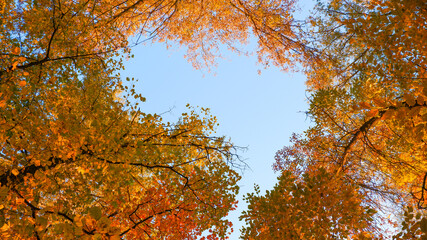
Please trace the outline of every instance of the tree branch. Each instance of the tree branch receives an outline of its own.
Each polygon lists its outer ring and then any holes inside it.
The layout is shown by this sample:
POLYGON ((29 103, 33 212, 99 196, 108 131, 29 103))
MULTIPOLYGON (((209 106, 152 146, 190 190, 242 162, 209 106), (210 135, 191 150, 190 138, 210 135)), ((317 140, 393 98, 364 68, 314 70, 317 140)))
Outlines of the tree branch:
POLYGON ((344 150, 340 159, 338 163, 339 167, 336 174, 338 174, 342 171, 343 171, 345 163, 346 163, 351 150, 358 140, 370 130, 373 125, 378 122, 385 113, 391 110, 395 110, 402 107, 406 108, 411 109, 415 107, 427 107, 427 103, 423 103, 423 104, 416 103, 412 106, 410 105, 406 102, 402 102, 400 106, 390 106, 382 110, 380 110, 376 116, 372 117, 364 123, 357 129, 353 131, 353 136, 344 148, 344 150))

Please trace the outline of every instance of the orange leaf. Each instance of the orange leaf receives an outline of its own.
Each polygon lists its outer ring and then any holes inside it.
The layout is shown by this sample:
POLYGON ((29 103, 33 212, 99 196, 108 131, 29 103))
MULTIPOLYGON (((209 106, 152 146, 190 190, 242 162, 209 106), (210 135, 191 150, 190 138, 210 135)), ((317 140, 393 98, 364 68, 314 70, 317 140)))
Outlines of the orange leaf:
POLYGON ((370 118, 376 116, 378 113, 379 112, 378 109, 373 109, 371 110, 367 113, 367 117, 370 118))
POLYGON ((390 109, 388 110, 382 115, 381 119, 383 120, 387 120, 392 118, 395 112, 395 111, 390 109))
POLYGON ((12 51, 12 53, 16 55, 20 54, 21 49, 19 47, 15 47, 12 51))
POLYGON ((12 171, 12 175, 13 173, 16 177, 19 173, 20 172, 16 169, 13 169, 12 171))
POLYGON ((362 108, 369 108, 371 105, 369 103, 365 102, 362 102, 358 105, 362 108))
POLYGON ((20 63, 17 61, 12 64, 12 69, 10 70, 14 70, 18 67, 16 66, 20 63))
POLYGON ((424 97, 422 96, 418 96, 416 100, 419 105, 423 105, 425 101, 424 97))
POLYGON ((405 93, 403 96, 403 97, 408 105, 410 106, 414 106, 416 104, 414 96, 411 94, 405 93))

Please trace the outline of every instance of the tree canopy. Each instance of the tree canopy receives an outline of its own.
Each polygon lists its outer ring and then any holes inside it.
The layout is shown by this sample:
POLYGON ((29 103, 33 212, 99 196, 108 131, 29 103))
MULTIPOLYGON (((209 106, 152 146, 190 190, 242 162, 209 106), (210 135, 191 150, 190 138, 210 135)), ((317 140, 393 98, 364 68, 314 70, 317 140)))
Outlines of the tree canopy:
MULTIPOLYGON (((363 197, 362 204, 376 209, 379 213, 370 224, 374 225, 402 218, 402 232, 395 238, 417 239, 427 232, 424 215, 426 190, 427 162, 426 128, 427 118, 426 35, 427 9, 424 1, 387 0, 381 1, 352 1, 332 0, 319 3, 316 8, 317 13, 309 18, 310 26, 304 30, 308 42, 316 57, 315 62, 310 59, 304 61, 304 71, 307 77, 309 109, 307 113, 312 121, 312 126, 302 134, 292 136, 292 145, 284 148, 277 153, 275 169, 286 175, 290 171, 296 174, 311 174, 312 167, 325 169, 336 177, 330 179, 328 184, 334 184, 337 179, 343 178, 343 183, 354 186, 363 197), (407 206, 416 206, 417 210, 413 210, 401 218, 407 206), (390 214, 394 216, 389 219, 383 218, 390 214), (419 211, 416 220, 414 211, 419 211)), ((283 214, 279 211, 269 211, 267 219, 283 218, 289 221, 292 215, 283 214)), ((267 209, 284 200, 276 200, 270 191, 264 197, 269 199, 263 209, 267 209)), ((255 208, 244 214, 244 219, 251 219, 261 214, 255 208)), ((263 198, 250 194, 248 196, 250 204, 261 204, 263 198)), ((288 187, 280 181, 273 192, 288 187)), ((245 239, 250 239, 245 228, 241 235, 245 239)), ((298 207, 296 203, 288 206, 288 211, 298 207)), ((331 231, 316 236, 330 237, 331 231)), ((371 237, 377 237, 382 233, 376 232, 371 237)), ((256 229, 260 232, 262 228, 262 224, 256 229)), ((302 239, 294 236, 288 239, 302 239)), ((341 201, 347 200, 341 196, 341 201)))
POLYGON ((427 13, 421 2, 413 1, 369 1, 363 2, 331 1, 329 5, 320 9, 325 13, 322 17, 313 19, 314 28, 320 32, 318 45, 325 57, 323 63, 315 65, 307 69, 309 86, 311 91, 309 113, 314 122, 315 126, 306 132, 307 140, 303 145, 308 145, 316 156, 311 158, 337 167, 338 171, 343 171, 356 183, 381 193, 393 192, 420 199, 423 178, 426 172, 425 165, 427 148, 425 136, 427 111, 426 50, 424 46, 427 13))
POLYGON ((72 78, 66 77, 67 84, 48 86, 44 89, 37 89, 31 80, 24 86, 16 87, 17 99, 10 99, 8 104, 2 108, 1 134, 2 139, 1 206, 1 221, 3 237, 53 239, 63 238, 68 239, 78 237, 139 239, 143 238, 192 239, 208 229, 213 229, 212 236, 224 236, 230 223, 222 219, 235 205, 235 196, 238 190, 236 183, 240 176, 231 168, 233 146, 221 138, 209 136, 215 125, 215 119, 209 115, 199 116, 194 111, 183 115, 180 121, 174 124, 163 123, 159 116, 144 114, 137 110, 123 110, 123 103, 115 99, 115 92, 105 86, 113 83, 104 81, 97 72, 86 75, 81 74, 72 78), (22 92, 31 92, 31 88, 38 92, 29 96, 22 92))
MULTIPOLYGON (((209 64, 218 44, 246 40, 250 24, 260 24, 258 20, 240 22, 244 12, 251 8, 247 3, 214 2, 146 1, 112 1, 24 0, 2 2, 0 90, 1 198, 0 220, 2 237, 23 239, 118 238, 195 239, 208 229, 208 238, 225 238, 231 223, 223 218, 236 206, 237 181, 240 177, 235 171, 237 162, 234 153, 234 146, 222 137, 212 136, 217 120, 208 114, 206 109, 191 110, 175 123, 164 123, 160 116, 139 112, 138 105, 145 99, 128 84, 123 84, 117 71, 123 68, 122 57, 130 56, 130 37, 152 38, 158 41, 176 41, 188 47, 190 60, 197 64, 209 64), (235 19, 232 26, 229 18, 235 19)), ((275 5, 277 11, 288 7, 275 5)))
POLYGON ((244 212, 241 217, 249 226, 242 228, 242 239, 347 239, 351 237, 360 237, 361 239, 369 237, 373 227, 371 223, 375 210, 361 204, 365 197, 354 187, 329 173, 323 168, 309 170, 300 176, 291 171, 283 171, 279 177, 276 185, 273 190, 267 192, 264 196, 260 196, 259 187, 255 189, 256 193, 248 194, 246 198, 249 204, 248 211, 244 212))
POLYGON ((307 114, 314 123, 307 131, 292 138, 292 144, 277 152, 275 169, 281 172, 277 185, 263 197, 258 191, 245 197, 251 207, 240 217, 249 224, 242 229, 242 239, 283 239, 380 238, 386 235, 379 226, 387 220, 384 215, 395 212, 402 220, 395 238, 418 238, 427 236, 426 204, 427 154, 427 83, 426 70, 427 8, 423 0, 341 0, 319 1, 314 14, 304 21, 294 20, 297 0, 221 0, 209 1, 141 0, 5 0, 0 3, 0 193, 0 233, 2 238, 29 239, 83 238, 88 239, 197 239, 208 229, 207 239, 226 238, 231 223, 223 217, 236 206, 237 182, 240 177, 235 170, 239 167, 234 144, 214 135, 216 120, 206 109, 191 109, 175 123, 165 123, 160 116, 142 113, 137 106, 145 100, 130 83, 123 83, 119 73, 125 58, 131 57, 132 46, 148 41, 166 42, 167 47, 176 44, 187 47, 187 59, 196 67, 211 67, 220 56, 219 47, 224 45, 237 52, 239 44, 246 43, 251 36, 257 37, 257 59, 266 66, 275 65, 283 69, 300 69, 306 74, 309 108, 307 114))

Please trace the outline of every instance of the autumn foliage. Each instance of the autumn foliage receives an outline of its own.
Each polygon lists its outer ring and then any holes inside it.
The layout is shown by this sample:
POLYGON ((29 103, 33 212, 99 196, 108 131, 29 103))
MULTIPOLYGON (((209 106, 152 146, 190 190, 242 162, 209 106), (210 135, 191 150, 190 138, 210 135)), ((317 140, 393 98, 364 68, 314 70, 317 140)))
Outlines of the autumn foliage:
POLYGON ((119 74, 125 58, 131 57, 131 47, 149 41, 165 42, 168 47, 179 45, 186 47, 188 60, 196 67, 211 67, 220 55, 219 48, 224 45, 235 51, 253 36, 257 41, 256 55, 264 66, 275 65, 283 69, 299 69, 306 74, 309 106, 308 115, 314 124, 305 132, 292 138, 292 144, 277 153, 275 169, 281 173, 278 184, 264 196, 257 191, 246 196, 250 208, 240 217, 248 224, 242 230, 242 239, 364 239, 381 238, 391 234, 397 239, 415 239, 427 236, 426 204, 427 186, 427 79, 426 70, 427 8, 423 0, 341 0, 319 1, 313 14, 302 22, 293 18, 297 2, 292 0, 234 0, 194 1, 156 0, 3 0, 0 4, 0 232, 2 238, 11 239, 196 239, 204 234, 209 239, 226 238, 232 224, 223 217, 236 206, 237 182, 240 178, 235 169, 238 165, 234 146, 222 137, 213 136, 217 120, 204 109, 189 109, 177 123, 166 123, 157 115, 146 114, 137 107, 146 100, 119 74), (380 225, 386 222, 391 226, 395 221, 400 230, 397 234, 384 232, 380 225))
POLYGON ((244 212, 241 217, 248 225, 242 229, 242 239, 343 239, 357 237, 369 237, 373 229, 370 223, 375 210, 361 204, 365 197, 359 193, 355 187, 330 174, 324 168, 307 170, 304 174, 298 175, 291 171, 283 171, 279 177, 278 182, 273 190, 267 192, 264 196, 260 196, 259 188, 255 189, 256 193, 248 194, 246 198, 249 204, 248 211, 244 212))
MULTIPOLYGON (((204 109, 188 111, 175 123, 164 123, 160 116, 142 113, 137 106, 145 100, 128 84, 124 84, 118 73, 122 68, 122 56, 129 56, 130 36, 154 37, 158 40, 179 41, 188 46, 190 55, 197 52, 200 43, 216 33, 205 26, 201 29, 194 28, 194 10, 224 9, 224 4, 200 6, 172 1, 90 1, 43 0, 39 1, 6 1, 1 4, 2 21, 0 35, 2 46, 0 76, 0 157, 1 161, 0 180, 0 209, 1 238, 24 239, 72 239, 76 238, 95 239, 195 239, 208 229, 208 239, 225 238, 232 224, 223 218, 236 206, 237 183, 236 162, 233 145, 221 137, 212 136, 217 120, 204 109)), ((228 26, 223 39, 244 39, 244 35, 234 36, 237 32, 228 26)), ((216 32, 225 27, 224 20, 213 27, 216 32)), ((203 50, 202 56, 209 56, 210 48, 203 50)), ((219 12, 232 15, 238 11, 219 12)), ((211 44, 217 44, 219 40, 211 39, 211 44)), ((202 16, 200 23, 208 24, 202 16)))
MULTIPOLYGON (((334 177, 324 183, 325 187, 336 184, 337 178, 342 180, 341 186, 353 186, 361 196, 362 205, 371 207, 379 212, 369 224, 389 227, 378 229, 372 228, 368 238, 384 238, 391 235, 396 239, 418 239, 425 236, 427 232, 425 213, 426 206, 427 146, 427 102, 426 23, 427 13, 424 1, 346 1, 334 0, 316 5, 318 14, 309 17, 310 26, 306 30, 312 41, 310 46, 315 50, 315 61, 307 60, 303 66, 307 76, 308 98, 310 105, 308 115, 313 122, 312 127, 300 135, 294 135, 291 146, 286 147, 277 153, 275 169, 285 175, 294 174, 312 174, 312 168, 324 169, 334 177), (398 227, 398 234, 389 231, 394 225, 398 227)), ((280 180, 275 189, 264 197, 248 194, 250 205, 255 207, 243 215, 245 220, 251 222, 250 227, 242 232, 245 239, 257 239, 249 235, 254 227, 261 235, 265 228, 253 226, 251 220, 260 213, 258 208, 268 209, 284 201, 273 197, 275 192, 288 187, 280 180)), ((284 214, 280 211, 267 211, 266 216, 262 215, 261 219, 283 219, 288 222, 293 214, 284 214)), ((310 239, 305 232, 295 232, 288 239, 310 239)), ((317 234, 313 239, 323 237, 334 239, 331 235, 333 231, 317 234)), ((338 207, 351 199, 346 196, 337 196, 340 200, 338 207)), ((291 211, 303 201, 288 205, 286 211, 291 211)), ((274 227, 268 231, 274 231, 281 227, 274 227)), ((328 219, 335 219, 331 213, 328 219)), ((345 239, 343 235, 339 235, 339 239, 345 239)), ((339 223, 333 226, 339 229, 339 223)), ((283 239, 277 235, 274 239, 283 239)), ((319 218, 322 211, 317 211, 319 218)), ((293 190, 285 190, 289 194, 293 190)))
POLYGON ((427 12, 421 1, 380 1, 350 2, 333 1, 323 9, 324 16, 312 19, 314 27, 323 34, 319 34, 319 44, 325 57, 322 62, 307 69, 309 86, 312 93, 310 99, 310 114, 316 126, 306 132, 307 143, 302 144, 309 146, 316 159, 336 167, 338 171, 342 171, 357 184, 395 202, 403 199, 418 199, 418 205, 422 209, 423 179, 426 172, 426 122, 427 112, 426 49, 423 43, 426 38, 426 22, 427 12))

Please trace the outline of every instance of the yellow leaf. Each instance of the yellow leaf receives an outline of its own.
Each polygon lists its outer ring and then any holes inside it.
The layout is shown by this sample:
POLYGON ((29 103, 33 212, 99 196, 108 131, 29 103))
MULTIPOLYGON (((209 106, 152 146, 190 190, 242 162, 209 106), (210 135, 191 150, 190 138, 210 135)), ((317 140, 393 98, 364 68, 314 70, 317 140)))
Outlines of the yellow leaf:
POLYGON ((81 174, 85 174, 87 172, 86 169, 85 169, 81 167, 77 167, 77 171, 81 174))
POLYGON ((10 227, 9 223, 4 224, 1 228, 0 226, 0 231, 5 232, 10 228, 10 227))
POLYGON ((23 87, 26 85, 26 81, 20 81, 19 84, 22 88, 23 87))

